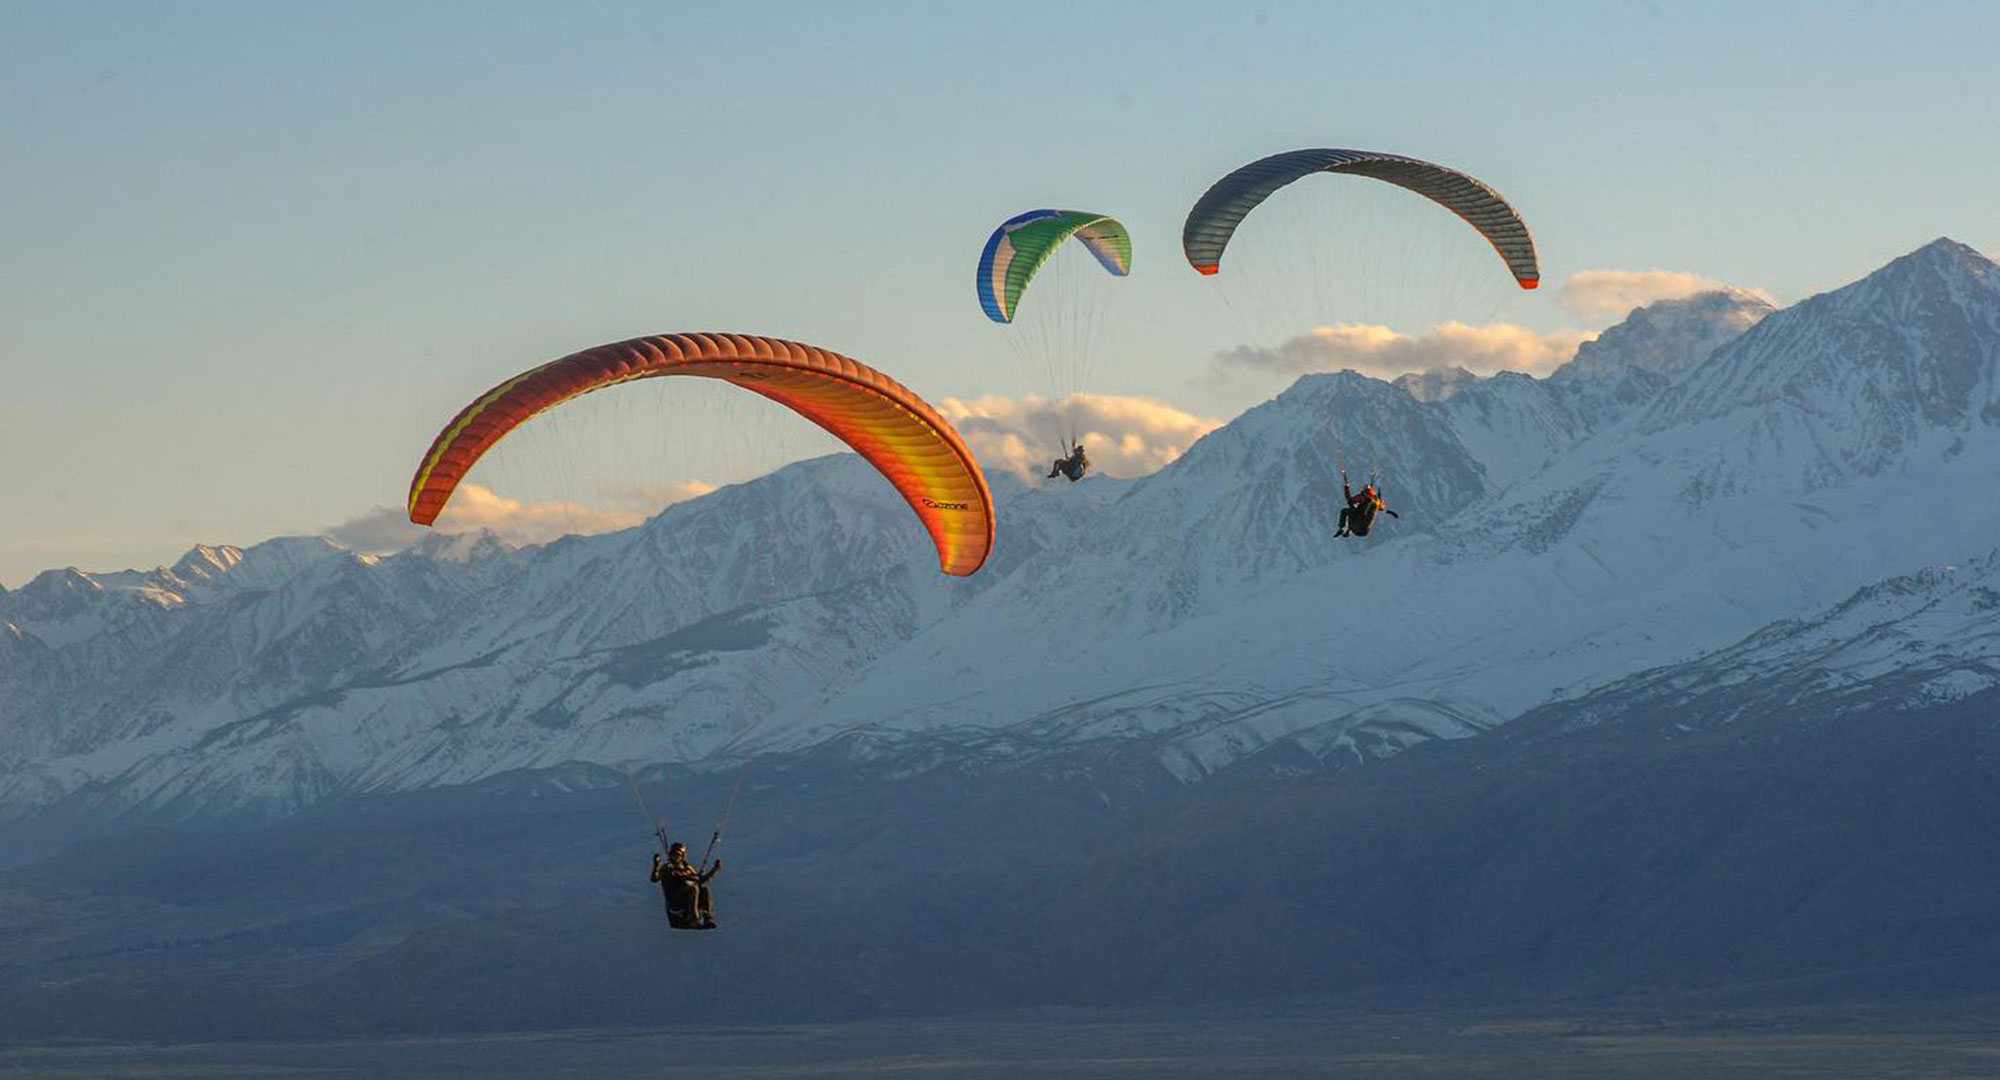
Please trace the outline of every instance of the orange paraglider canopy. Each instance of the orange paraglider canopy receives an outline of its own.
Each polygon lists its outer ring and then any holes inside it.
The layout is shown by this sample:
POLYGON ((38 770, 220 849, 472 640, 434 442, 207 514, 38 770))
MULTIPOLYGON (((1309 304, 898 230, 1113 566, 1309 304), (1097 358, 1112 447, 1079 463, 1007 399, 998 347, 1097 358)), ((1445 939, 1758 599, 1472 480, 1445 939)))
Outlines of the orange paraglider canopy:
POLYGON ((976 460, 956 431, 923 400, 889 376, 839 353, 780 339, 736 334, 693 333, 650 336, 591 348, 548 363, 499 384, 462 409, 430 445, 411 483, 408 504, 410 520, 423 526, 434 522, 461 480, 483 454, 514 429, 541 412, 590 391, 650 377, 693 376, 725 380, 784 405, 842 440, 884 475, 911 506, 934 541, 945 574, 968 575, 980 568, 991 551, 995 529, 990 491, 976 460))

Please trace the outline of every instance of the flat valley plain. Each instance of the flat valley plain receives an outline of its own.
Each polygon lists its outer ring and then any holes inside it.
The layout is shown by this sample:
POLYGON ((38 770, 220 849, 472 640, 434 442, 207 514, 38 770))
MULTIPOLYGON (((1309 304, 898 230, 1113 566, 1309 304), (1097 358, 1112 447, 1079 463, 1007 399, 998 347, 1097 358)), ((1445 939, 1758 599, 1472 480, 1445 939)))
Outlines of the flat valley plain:
POLYGON ((0 1047, 0 1076, 118 1080, 379 1078, 383 1080, 550 1080, 554 1078, 689 1078, 745 1080, 880 1076, 911 1080, 1032 1077, 1044 1080, 1241 1077, 1490 1078, 1494 1080, 1645 1080, 1690 1077, 1757 1080, 1897 1077, 1906 1080, 2000 1077, 2000 1001, 1798 1009, 1602 1010, 1514 1015, 1491 1012, 1420 1015, 1285 1003, 1207 1011, 1135 1012, 1060 1011, 965 1018, 785 1026, 699 1027, 452 1037, 174 1045, 111 1043, 0 1047))

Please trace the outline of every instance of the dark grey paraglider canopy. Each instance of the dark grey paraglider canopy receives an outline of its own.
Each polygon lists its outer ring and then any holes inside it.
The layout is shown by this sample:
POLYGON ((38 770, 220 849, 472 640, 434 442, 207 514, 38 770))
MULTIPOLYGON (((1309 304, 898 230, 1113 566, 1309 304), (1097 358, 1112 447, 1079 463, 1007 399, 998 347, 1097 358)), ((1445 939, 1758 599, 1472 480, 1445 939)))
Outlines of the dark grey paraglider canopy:
POLYGON ((1218 181, 1196 202, 1183 227, 1183 249, 1190 264, 1205 276, 1217 273, 1223 252, 1241 221, 1275 191, 1307 175, 1321 172, 1368 177, 1395 184, 1429 199, 1459 215, 1488 239, 1522 289, 1533 289, 1539 285, 1539 269, 1533 240, 1524 221, 1508 202, 1485 183, 1454 169, 1401 155, 1349 149, 1303 149, 1273 155, 1241 167, 1218 181))

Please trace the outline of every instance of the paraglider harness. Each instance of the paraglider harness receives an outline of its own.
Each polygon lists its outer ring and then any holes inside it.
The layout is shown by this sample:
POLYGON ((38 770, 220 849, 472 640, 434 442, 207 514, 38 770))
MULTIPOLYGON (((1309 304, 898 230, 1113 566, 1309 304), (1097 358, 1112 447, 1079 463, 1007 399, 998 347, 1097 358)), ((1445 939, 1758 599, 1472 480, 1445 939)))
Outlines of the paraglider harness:
POLYGON ((1400 520, 1400 514, 1387 508, 1376 484, 1376 476, 1372 471, 1362 493, 1353 492, 1344 468, 1341 473, 1346 504, 1340 512, 1336 537, 1367 536, 1372 528, 1377 513, 1382 512, 1400 520))
POLYGON ((1073 483, 1083 478, 1089 466, 1081 440, 1071 444, 1065 439, 1068 449, 1065 456, 1054 461, 1047 478, 1053 478, 1059 474, 1065 476, 1073 483))
POLYGON ((701 922, 690 904, 721 867, 718 851, 748 766, 747 762, 738 774, 721 814, 714 824, 709 842, 700 862, 691 867, 692 874, 676 874, 671 872, 675 864, 672 857, 674 848, 683 846, 668 842, 664 821, 652 816, 645 803, 634 774, 627 770, 628 784, 642 812, 653 826, 653 832, 660 846, 660 852, 655 854, 652 880, 660 884, 665 895, 669 927, 675 929, 713 929, 713 921, 701 922), (676 880, 684 881, 691 877, 696 890, 684 890, 683 902, 677 905, 673 885, 676 880))
POLYGON ((711 896, 707 883, 721 867, 719 860, 708 869, 697 869, 687 863, 685 845, 673 844, 665 861, 656 853, 653 858, 651 880, 661 885, 665 901, 669 927, 673 929, 716 929, 711 896))

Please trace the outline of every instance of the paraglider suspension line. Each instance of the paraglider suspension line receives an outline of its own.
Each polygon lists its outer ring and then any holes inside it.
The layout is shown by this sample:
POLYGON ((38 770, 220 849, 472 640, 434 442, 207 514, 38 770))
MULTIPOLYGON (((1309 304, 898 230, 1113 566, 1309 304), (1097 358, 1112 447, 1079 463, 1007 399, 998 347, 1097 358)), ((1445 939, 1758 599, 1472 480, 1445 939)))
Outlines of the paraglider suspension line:
POLYGON ((720 841, 725 831, 748 767, 747 763, 740 769, 722 813, 715 823, 708 846, 699 865, 702 871, 707 872, 718 849, 720 841))
POLYGON ((645 804, 634 773, 628 768, 626 772, 629 787, 644 816, 653 828, 653 832, 660 845, 660 852, 663 857, 668 854, 668 845, 663 821, 653 817, 645 804))

